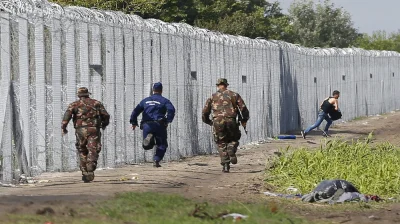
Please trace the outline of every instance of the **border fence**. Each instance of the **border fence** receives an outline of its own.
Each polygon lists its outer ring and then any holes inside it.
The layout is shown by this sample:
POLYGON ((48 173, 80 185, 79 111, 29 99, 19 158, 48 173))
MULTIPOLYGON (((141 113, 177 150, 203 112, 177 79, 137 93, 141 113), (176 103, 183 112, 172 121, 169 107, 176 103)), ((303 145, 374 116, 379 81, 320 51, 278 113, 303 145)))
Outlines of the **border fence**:
POLYGON ((398 100, 400 81, 400 53, 384 51, 368 51, 356 48, 338 49, 312 49, 278 41, 270 41, 222 34, 180 23, 167 23, 152 19, 145 20, 135 15, 77 7, 64 7, 42 0, 1 0, 0 8, 0 182, 9 182, 23 173, 33 176, 46 171, 69 171, 78 169, 73 126, 69 124, 69 135, 61 135, 61 121, 68 104, 76 100, 77 87, 86 86, 92 93, 92 97, 103 102, 111 117, 111 124, 103 133, 103 146, 99 161, 100 168, 150 161, 153 152, 145 152, 141 147, 141 131, 130 131, 129 118, 135 104, 150 94, 152 82, 162 81, 165 95, 177 108, 176 120, 169 126, 169 147, 165 160, 175 160, 184 157, 215 152, 210 127, 201 122, 201 111, 207 98, 216 90, 215 83, 218 77, 227 77, 231 89, 241 94, 250 111, 249 132, 247 136, 242 134, 241 144, 264 139, 287 131, 300 129, 314 122, 320 102, 335 89, 341 92, 340 106, 344 121, 361 116, 388 112, 399 108, 398 100))

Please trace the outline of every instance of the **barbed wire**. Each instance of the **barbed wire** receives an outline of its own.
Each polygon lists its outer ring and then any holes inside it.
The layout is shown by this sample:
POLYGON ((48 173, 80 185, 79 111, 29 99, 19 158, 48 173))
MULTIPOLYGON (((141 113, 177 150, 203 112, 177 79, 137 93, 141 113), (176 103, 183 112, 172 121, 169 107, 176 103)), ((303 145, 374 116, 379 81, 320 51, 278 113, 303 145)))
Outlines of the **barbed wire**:
POLYGON ((9 0, 7 1, 1 1, 0 8, 14 16, 21 18, 27 14, 29 18, 44 19, 66 19, 70 21, 81 22, 98 25, 102 27, 107 26, 113 26, 136 31, 147 31, 152 33, 167 34, 172 34, 178 36, 184 35, 193 39, 197 37, 208 37, 210 42, 213 43, 238 45, 238 43, 250 46, 254 46, 254 49, 262 47, 270 48, 272 47, 284 49, 295 49, 306 54, 323 55, 327 56, 334 55, 355 55, 360 52, 368 56, 383 57, 400 56, 398 52, 388 51, 365 50, 357 48, 347 48, 343 49, 333 48, 306 48, 298 45, 276 40, 266 40, 261 38, 255 39, 251 39, 246 37, 230 35, 195 27, 182 23, 166 23, 156 19, 143 19, 137 15, 125 14, 114 11, 105 11, 74 6, 62 7, 59 5, 43 0, 9 0))
MULTIPOLYGON (((317 106, 314 101, 318 101, 323 93, 331 92, 332 88, 340 89, 344 96, 344 108, 349 109, 348 118, 352 118, 357 112, 352 107, 374 112, 391 110, 398 105, 391 95, 396 95, 396 86, 400 81, 398 77, 400 53, 384 51, 371 51, 355 48, 338 49, 334 48, 308 48, 276 40, 252 39, 245 37, 224 34, 179 23, 167 23, 154 19, 143 19, 139 16, 79 7, 64 7, 42 0, 9 0, 0 2, 0 23, 7 29, 2 29, 2 43, 0 49, 3 64, 9 67, 11 79, 15 81, 14 98, 16 105, 11 112, 30 117, 18 121, 22 127, 18 130, 11 126, 5 126, 1 135, 7 136, 8 132, 22 131, 15 140, 27 150, 31 168, 37 172, 74 169, 76 162, 76 150, 73 144, 74 139, 71 132, 67 137, 62 137, 57 123, 70 100, 74 99, 76 88, 85 85, 97 91, 96 95, 113 112, 111 126, 103 135, 104 150, 100 160, 102 165, 117 164, 132 161, 145 161, 149 156, 140 149, 141 132, 127 133, 129 110, 133 109, 134 103, 129 104, 132 108, 126 108, 127 101, 137 101, 146 96, 151 90, 150 82, 161 80, 165 86, 164 94, 178 107, 177 119, 169 128, 170 147, 166 159, 190 155, 194 152, 205 152, 216 151, 208 148, 212 144, 211 130, 200 121, 200 111, 205 101, 215 90, 214 79, 224 74, 231 80, 231 89, 246 97, 254 123, 249 123, 250 133, 245 141, 253 140, 261 136, 257 132, 267 133, 269 137, 285 129, 297 128, 315 118, 313 112, 317 106), (95 59, 102 64, 103 73, 94 80, 86 63, 95 59), (293 119, 293 123, 281 121, 282 117, 293 119), (136 146, 133 153, 127 153, 130 145, 136 146), (22 71, 25 63, 29 66, 28 71, 22 71), (94 55, 92 47, 101 55, 94 55), (29 138, 29 142, 21 142, 23 138, 29 138), (192 145, 198 145, 197 149, 190 149, 192 145), (37 93, 42 87, 45 92, 37 93), (294 117, 301 113, 300 119, 294 117), (44 124, 38 122, 39 116, 44 124), (193 70, 198 76, 192 76, 193 70), (8 66, 7 58, 11 60, 8 66)), ((14 160, 18 160, 15 146, 8 148, 0 145, 0 155, 10 155, 5 159, 13 164, 2 171, 8 178, 16 175, 16 169, 22 169, 14 160)), ((0 74, 0 84, 6 87, 9 83, 8 74, 0 74)), ((0 122, 6 121, 12 115, 1 112, 0 122)), ((6 112, 7 106, 0 104, 0 108, 6 112)))

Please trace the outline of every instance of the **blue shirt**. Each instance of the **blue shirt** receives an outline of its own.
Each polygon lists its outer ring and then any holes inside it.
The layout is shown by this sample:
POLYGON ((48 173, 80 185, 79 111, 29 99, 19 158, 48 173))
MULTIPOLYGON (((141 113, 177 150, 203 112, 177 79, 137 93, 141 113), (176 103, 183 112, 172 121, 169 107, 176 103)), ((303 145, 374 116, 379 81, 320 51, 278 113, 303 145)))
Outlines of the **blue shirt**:
POLYGON ((142 117, 142 122, 151 121, 158 121, 166 118, 166 122, 170 123, 173 121, 175 114, 175 109, 171 102, 160 94, 157 93, 153 95, 142 100, 136 107, 133 111, 131 115, 130 122, 133 125, 138 125, 137 117, 143 112, 142 117))

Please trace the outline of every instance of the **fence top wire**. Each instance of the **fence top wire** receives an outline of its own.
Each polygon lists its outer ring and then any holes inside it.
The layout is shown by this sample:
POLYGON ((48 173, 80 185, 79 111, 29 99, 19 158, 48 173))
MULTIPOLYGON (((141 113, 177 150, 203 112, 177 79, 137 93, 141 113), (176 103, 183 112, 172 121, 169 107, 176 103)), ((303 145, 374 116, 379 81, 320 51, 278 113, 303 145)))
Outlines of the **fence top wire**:
POLYGON ((279 48, 285 51, 290 50, 294 50, 306 55, 325 56, 352 56, 387 57, 400 57, 400 53, 392 51, 386 51, 366 50, 352 47, 343 49, 333 48, 307 48, 298 45, 276 40, 266 40, 262 38, 251 39, 247 37, 230 35, 191 26, 184 23, 168 23, 155 19, 144 19, 138 16, 115 11, 106 11, 74 6, 63 7, 57 4, 49 2, 45 0, 0 0, 0 9, 14 15, 22 15, 31 18, 62 19, 62 18, 79 22, 89 23, 101 25, 141 30, 163 34, 169 34, 186 37, 192 37, 196 39, 206 39, 213 43, 231 46, 246 45, 250 48, 257 48, 264 49, 279 48))

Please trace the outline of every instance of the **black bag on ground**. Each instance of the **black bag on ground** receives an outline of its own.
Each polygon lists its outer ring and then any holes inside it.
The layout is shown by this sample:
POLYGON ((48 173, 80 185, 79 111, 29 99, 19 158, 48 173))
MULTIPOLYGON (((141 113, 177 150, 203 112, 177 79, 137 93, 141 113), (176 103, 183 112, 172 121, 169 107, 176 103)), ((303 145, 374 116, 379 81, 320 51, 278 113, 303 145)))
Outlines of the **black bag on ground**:
POLYGON ((324 180, 309 194, 303 196, 302 199, 303 201, 310 202, 323 201, 328 200, 335 196, 335 195, 340 196, 340 193, 341 194, 345 192, 359 192, 350 182, 343 180, 324 180))
POLYGON ((324 180, 326 181, 322 181, 313 191, 314 192, 320 192, 320 194, 319 194, 321 198, 326 199, 332 197, 338 189, 343 189, 345 193, 346 192, 359 192, 350 182, 343 180, 324 180))

